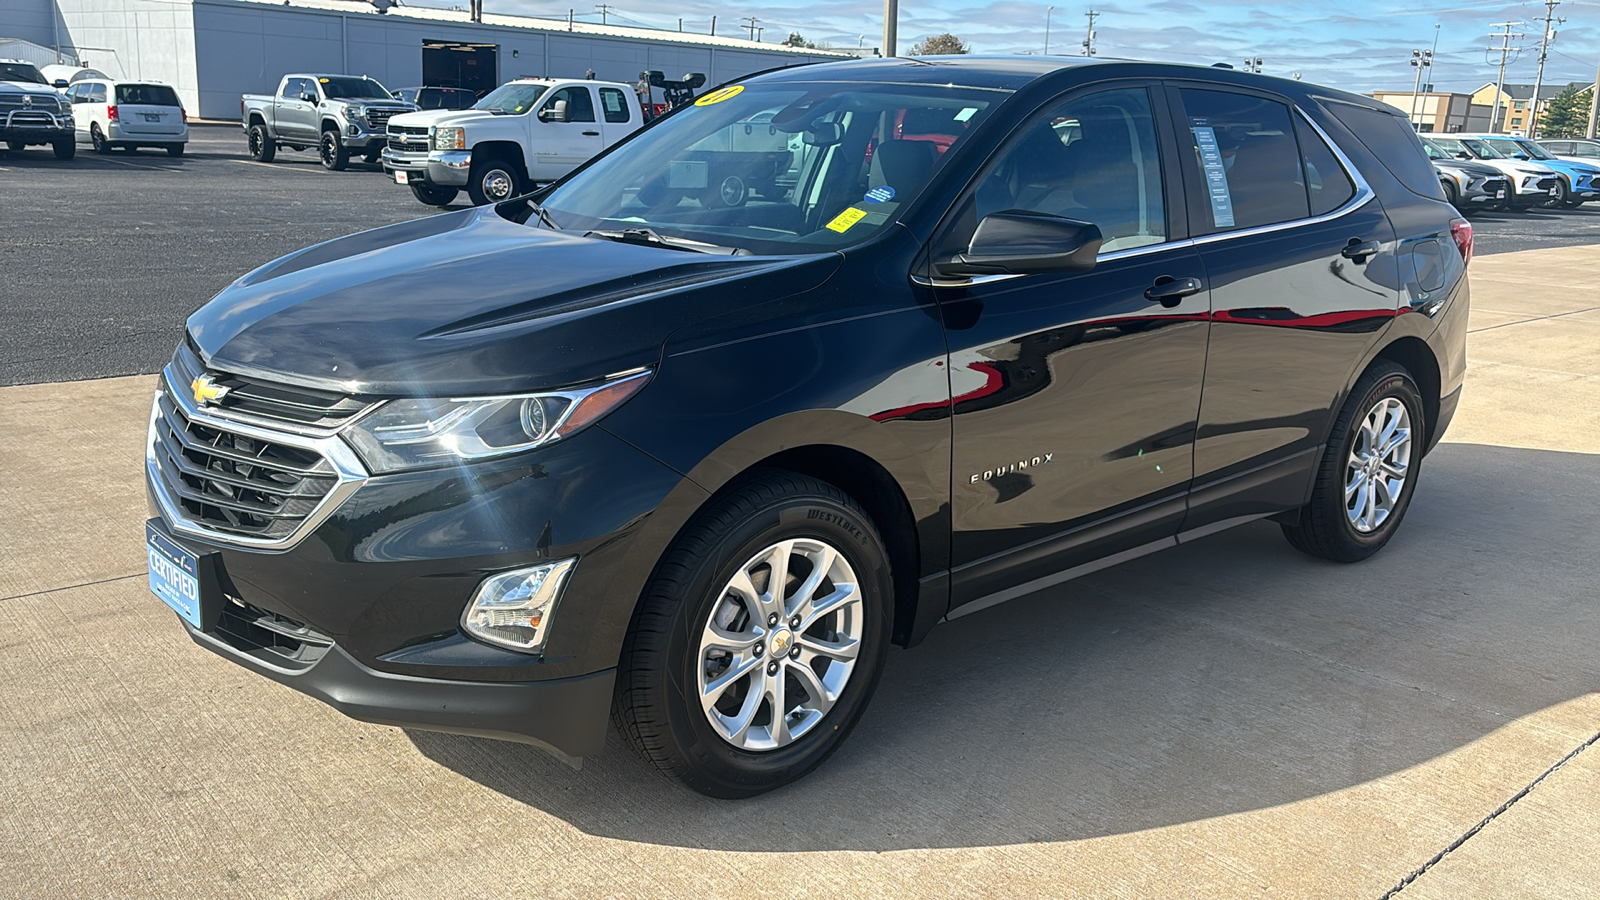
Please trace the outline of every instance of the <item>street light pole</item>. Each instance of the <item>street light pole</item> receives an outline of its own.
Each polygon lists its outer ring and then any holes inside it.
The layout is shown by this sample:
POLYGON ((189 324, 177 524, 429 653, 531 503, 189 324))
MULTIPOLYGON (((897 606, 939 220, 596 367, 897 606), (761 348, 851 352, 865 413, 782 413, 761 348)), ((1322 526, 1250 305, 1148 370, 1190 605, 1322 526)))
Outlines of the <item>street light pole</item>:
POLYGON ((1413 101, 1411 107, 1410 119, 1416 128, 1418 116, 1417 108, 1421 84, 1424 71, 1432 65, 1432 51, 1414 50, 1410 63, 1416 70, 1416 76, 1413 93, 1413 101))
POLYGON ((1600 113, 1600 67, 1597 67, 1596 81, 1591 90, 1591 106, 1586 133, 1588 138, 1593 139, 1597 136, 1597 113, 1600 113))
POLYGON ((1054 7, 1049 5, 1047 8, 1046 25, 1044 35, 1044 54, 1049 55, 1050 37, 1050 31, 1051 17, 1054 7))
POLYGON ((884 0, 884 18, 882 42, 883 46, 881 52, 884 58, 896 57, 897 20, 898 14, 898 0, 884 0))

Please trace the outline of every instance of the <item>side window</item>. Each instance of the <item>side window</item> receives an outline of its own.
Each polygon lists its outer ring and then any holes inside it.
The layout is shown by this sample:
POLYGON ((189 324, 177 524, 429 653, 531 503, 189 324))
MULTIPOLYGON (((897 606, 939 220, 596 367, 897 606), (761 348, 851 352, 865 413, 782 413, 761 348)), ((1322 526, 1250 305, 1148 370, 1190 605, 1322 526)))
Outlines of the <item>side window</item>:
POLYGON ((625 96, 622 91, 614 88, 599 88, 600 99, 605 121, 609 123, 625 123, 629 121, 630 113, 625 96))
POLYGON ((102 83, 93 84, 90 90, 90 100, 87 102, 99 104, 107 102, 107 85, 102 83))
POLYGON ((280 96, 285 99, 298 100, 300 96, 304 79, 294 78, 285 80, 280 96))
POLYGON ((1319 216, 1334 211, 1354 197, 1355 185, 1328 145, 1317 132, 1300 117, 1296 115, 1294 122, 1303 162, 1305 183, 1312 216, 1319 216))
POLYGON ((1289 107, 1282 103, 1253 96, 1222 91, 1183 89, 1180 93, 1185 113, 1190 151, 1185 156, 1193 184, 1199 186, 1201 214, 1196 231, 1219 232, 1286 222, 1308 217, 1310 208, 1304 181, 1304 169, 1289 107))
POLYGON ((581 86, 570 86, 556 91, 547 101, 544 108, 553 108, 556 102, 565 100, 567 104, 567 121, 571 123, 585 122, 590 123, 595 121, 592 97, 588 88, 581 86))
POLYGON ((67 90, 67 95, 71 104, 78 104, 84 102, 80 96, 80 89, 83 85, 73 85, 67 90))
POLYGON ((940 243, 940 251, 960 252, 983 217, 1000 211, 1025 210, 1097 224, 1103 235, 1102 254, 1162 242, 1167 239, 1160 159, 1149 93, 1144 87, 1104 91, 1071 100, 1048 111, 993 160, 973 193, 962 205, 954 231, 940 243))
POLYGON ((1342 102, 1326 102, 1326 108, 1358 137, 1394 176, 1411 192, 1433 199, 1444 199, 1430 163, 1423 152, 1418 137, 1403 115, 1394 115, 1375 109, 1342 102))

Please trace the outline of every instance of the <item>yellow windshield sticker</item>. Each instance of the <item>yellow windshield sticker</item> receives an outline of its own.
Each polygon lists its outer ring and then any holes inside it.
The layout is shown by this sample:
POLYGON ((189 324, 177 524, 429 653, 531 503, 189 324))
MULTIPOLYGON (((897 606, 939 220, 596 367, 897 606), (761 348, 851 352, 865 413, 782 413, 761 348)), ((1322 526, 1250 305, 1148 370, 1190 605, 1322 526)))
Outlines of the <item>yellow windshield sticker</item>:
POLYGON ((323 78, 319 78, 319 82, 325 84, 329 83, 330 79, 325 77, 321 77, 323 78))
POLYGON ((828 229, 842 234, 868 215, 866 211, 852 207, 846 209, 824 226, 828 229))
POLYGON ((736 85, 719 89, 706 94, 695 101, 695 106, 707 106, 724 101, 740 94, 744 89, 744 85, 736 85))

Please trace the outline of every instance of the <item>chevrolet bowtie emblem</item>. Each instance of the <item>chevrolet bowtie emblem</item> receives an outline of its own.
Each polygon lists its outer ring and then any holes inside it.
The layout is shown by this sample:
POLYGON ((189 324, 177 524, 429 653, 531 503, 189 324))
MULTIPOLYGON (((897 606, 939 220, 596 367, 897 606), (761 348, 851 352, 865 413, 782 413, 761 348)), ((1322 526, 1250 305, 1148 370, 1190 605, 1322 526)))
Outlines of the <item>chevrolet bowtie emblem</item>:
POLYGON ((194 379, 190 386, 195 403, 202 406, 218 404, 230 390, 227 386, 218 385, 210 375, 200 375, 194 379))

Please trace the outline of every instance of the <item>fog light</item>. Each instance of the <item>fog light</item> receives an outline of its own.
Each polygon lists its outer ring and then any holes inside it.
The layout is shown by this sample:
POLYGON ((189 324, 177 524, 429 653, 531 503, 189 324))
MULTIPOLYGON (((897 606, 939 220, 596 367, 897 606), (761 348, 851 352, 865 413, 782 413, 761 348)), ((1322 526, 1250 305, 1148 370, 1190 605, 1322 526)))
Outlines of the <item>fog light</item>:
POLYGON ((521 651, 537 651, 542 648, 556 604, 567 576, 577 559, 571 558, 552 563, 498 574, 482 581, 460 621, 467 634, 493 644, 521 651))

